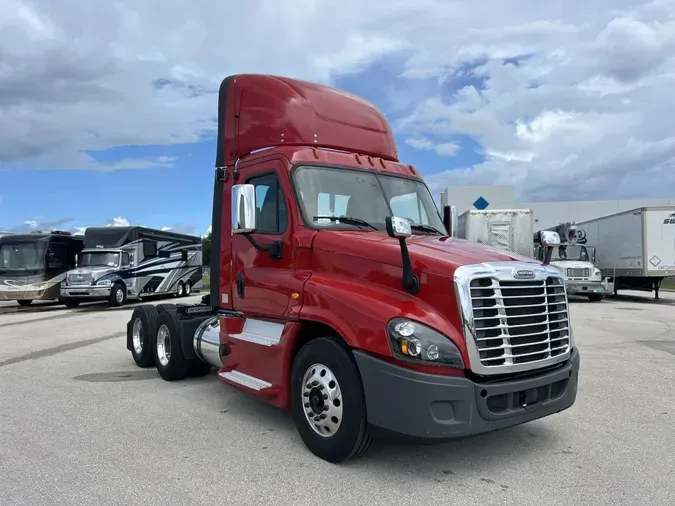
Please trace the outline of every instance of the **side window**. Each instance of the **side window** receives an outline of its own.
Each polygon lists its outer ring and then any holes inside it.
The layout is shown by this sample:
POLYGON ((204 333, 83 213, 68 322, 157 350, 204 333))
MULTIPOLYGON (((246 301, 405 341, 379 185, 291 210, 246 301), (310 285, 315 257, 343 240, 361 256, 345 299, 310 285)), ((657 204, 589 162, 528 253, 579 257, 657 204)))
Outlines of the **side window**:
POLYGON ((66 270, 68 267, 68 253, 66 245, 62 243, 52 242, 49 247, 47 259, 47 270, 66 270))
POLYGON ((418 196, 416 192, 415 192, 394 197, 390 200, 390 204, 393 214, 400 217, 411 219, 414 223, 419 224, 428 225, 429 221, 428 216, 420 198, 418 196))
POLYGON ((143 254, 144 258, 152 258, 157 256, 157 241, 147 239, 143 241, 143 254))
POLYGON ((246 182, 254 185, 255 189, 256 200, 257 222, 256 232, 271 234, 281 234, 287 229, 287 210, 285 200, 277 178, 276 174, 267 174, 263 176, 252 178, 246 182))
POLYGON ((129 266, 130 262, 130 257, 128 252, 122 252, 121 266, 124 267, 129 266))

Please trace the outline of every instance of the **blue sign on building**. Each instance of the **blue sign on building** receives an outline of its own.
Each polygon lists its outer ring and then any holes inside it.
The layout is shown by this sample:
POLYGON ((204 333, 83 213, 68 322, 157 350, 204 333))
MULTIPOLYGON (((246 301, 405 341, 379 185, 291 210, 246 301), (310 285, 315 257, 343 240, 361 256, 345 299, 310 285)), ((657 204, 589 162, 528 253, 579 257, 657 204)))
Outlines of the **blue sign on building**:
POLYGON ((489 202, 481 196, 473 203, 473 206, 478 210, 484 210, 489 206, 489 202))

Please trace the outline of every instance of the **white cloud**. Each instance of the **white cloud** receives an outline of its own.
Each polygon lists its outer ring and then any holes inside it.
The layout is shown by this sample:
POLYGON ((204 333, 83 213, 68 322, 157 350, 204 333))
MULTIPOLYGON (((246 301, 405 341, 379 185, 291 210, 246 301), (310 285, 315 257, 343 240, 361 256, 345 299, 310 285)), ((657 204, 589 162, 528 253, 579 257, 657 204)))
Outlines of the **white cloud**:
POLYGON ((433 150, 440 156, 446 156, 451 157, 456 155, 460 151, 461 147, 458 143, 452 142, 435 143, 426 138, 422 137, 423 138, 406 138, 405 143, 418 150, 433 150))
POLYGON ((22 161, 41 168, 90 168, 114 170, 172 165, 172 158, 128 159, 111 164, 96 162, 85 151, 135 144, 167 144, 196 141, 214 133, 217 99, 215 93, 221 79, 232 72, 264 72, 328 82, 338 75, 358 72, 388 56, 406 57, 401 77, 386 83, 370 77, 368 84, 393 98, 423 78, 436 80, 441 91, 418 102, 407 117, 395 122, 396 134, 442 156, 458 156, 457 138, 473 137, 486 157, 484 163, 428 177, 435 189, 451 184, 517 183, 530 198, 569 198, 569 194, 591 198, 643 197, 675 188, 672 88, 675 83, 675 6, 672 1, 599 0, 591 4, 577 0, 565 4, 519 0, 486 3, 431 0, 375 0, 366 4, 350 0, 328 4, 307 0, 227 2, 195 0, 188 5, 173 1, 99 1, 94 11, 82 0, 65 4, 44 0, 6 0, 0 4, 0 30, 3 34, 0 64, 0 163, 22 161), (228 48, 238 40, 236 52, 228 48))
POLYGON ((126 227, 130 226, 130 223, 128 219, 123 217, 113 217, 107 224, 108 227, 126 227))

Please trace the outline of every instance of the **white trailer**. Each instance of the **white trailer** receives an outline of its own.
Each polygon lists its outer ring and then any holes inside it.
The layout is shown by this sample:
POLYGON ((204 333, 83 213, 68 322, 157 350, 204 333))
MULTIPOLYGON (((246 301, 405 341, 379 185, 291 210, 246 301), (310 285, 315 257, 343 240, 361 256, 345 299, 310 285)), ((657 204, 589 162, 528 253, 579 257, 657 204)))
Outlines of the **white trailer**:
POLYGON ((615 295, 619 289, 654 291, 657 299, 660 286, 664 278, 675 275, 675 206, 662 206, 660 207, 643 207, 575 224, 580 229, 584 232, 587 243, 597 245, 596 264, 613 289, 615 295))
POLYGON ((534 257, 533 239, 534 229, 534 217, 531 209, 497 209, 495 210, 468 210, 457 217, 456 237, 487 245, 495 248, 509 251, 523 256, 534 257))

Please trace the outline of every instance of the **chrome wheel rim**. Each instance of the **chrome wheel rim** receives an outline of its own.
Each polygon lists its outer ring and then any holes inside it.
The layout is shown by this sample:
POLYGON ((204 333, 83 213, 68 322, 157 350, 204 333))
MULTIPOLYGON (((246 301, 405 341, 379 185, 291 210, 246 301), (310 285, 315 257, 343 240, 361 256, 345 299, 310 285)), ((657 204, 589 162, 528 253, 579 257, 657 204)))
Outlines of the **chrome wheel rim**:
POLYGON ((167 366, 170 360, 171 352, 171 347, 170 334, 169 330, 167 326, 163 324, 158 330, 157 339, 157 351, 158 359, 160 363, 163 367, 167 366))
POLYGON ((124 293, 122 289, 118 289, 116 292, 116 301, 119 303, 123 302, 124 298, 124 293))
POLYGON ((136 354, 138 355, 142 354, 144 342, 143 335, 143 328, 141 320, 137 317, 134 321, 132 329, 132 337, 133 347, 136 354))
POLYGON ((335 376, 329 368, 322 364, 317 363, 308 368, 304 374, 301 389, 303 408, 306 420, 315 433, 323 437, 331 437, 338 431, 341 425, 343 416, 343 401, 340 386, 335 376))
POLYGON ((186 295, 189 295, 191 292, 191 284, 189 283, 188 282, 185 286, 185 291, 186 295))
POLYGON ((183 294, 184 288, 182 283, 179 283, 177 289, 177 294, 180 296, 184 295, 183 294))

